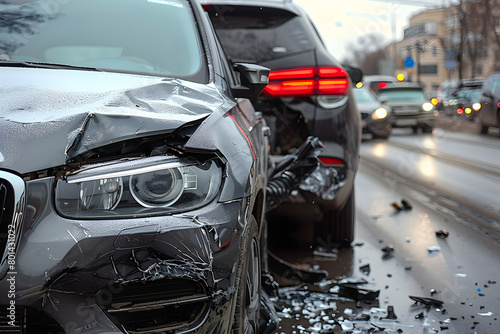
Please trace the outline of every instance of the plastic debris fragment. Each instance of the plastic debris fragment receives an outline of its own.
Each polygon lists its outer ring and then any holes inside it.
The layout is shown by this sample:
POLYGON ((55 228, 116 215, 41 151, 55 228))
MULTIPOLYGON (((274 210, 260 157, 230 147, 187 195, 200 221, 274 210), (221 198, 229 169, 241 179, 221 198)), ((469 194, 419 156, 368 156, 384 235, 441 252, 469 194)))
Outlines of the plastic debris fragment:
POLYGON ((456 277, 463 278, 467 277, 467 274, 461 273, 456 273, 454 276, 456 277))
POLYGON ((415 302, 429 306, 434 306, 439 307, 443 305, 444 303, 445 302, 436 299, 424 297, 410 296, 409 297, 409 298, 415 301, 415 302))
POLYGON ((436 231, 436 236, 437 236, 444 239, 444 238, 448 238, 449 234, 449 231, 445 229, 441 229, 441 230, 436 231))
POLYGON ((422 312, 418 313, 420 314, 415 315, 415 319, 423 319, 424 317, 424 313, 422 312))
POLYGON ((436 253, 441 251, 441 248, 439 246, 433 245, 435 246, 431 246, 427 249, 429 253, 436 253))
POLYGON ((390 253, 394 252, 394 246, 391 244, 388 245, 382 248, 382 251, 385 253, 390 253))
POLYGON ((394 311, 394 307, 392 305, 388 305, 387 310, 387 317, 385 318, 389 319, 393 319, 393 320, 397 319, 397 317, 394 311))
POLYGON ((339 249, 335 248, 328 248, 320 246, 318 246, 313 252, 314 255, 317 256, 329 258, 336 258, 338 257, 339 249))
POLYGON ((370 273, 371 269, 369 264, 365 264, 367 265, 360 266, 360 268, 359 268, 362 273, 368 276, 370 273))
POLYGON ((339 288, 338 296, 351 299, 357 301, 372 301, 378 299, 381 290, 372 290, 360 288, 350 285, 341 285, 339 288))
POLYGON ((388 314, 387 310, 379 308, 370 308, 370 322, 375 326, 381 328, 398 330, 404 328, 413 328, 413 325, 405 325, 396 320, 388 318, 388 314))
POLYGON ((412 207, 407 200, 403 199, 402 198, 402 203, 404 210, 411 210, 412 208, 412 207))
POLYGON ((328 272, 324 270, 317 270, 314 268, 309 268, 311 267, 304 268, 296 264, 290 263, 280 258, 268 250, 268 258, 269 266, 274 272, 283 277, 287 279, 304 282, 305 283, 315 283, 320 281, 328 277, 328 272))
POLYGON ((398 203, 394 202, 393 201, 392 205, 396 210, 396 212, 399 212, 403 209, 398 203))
POLYGON ((431 296, 435 295, 437 293, 436 289, 431 289, 430 292, 431 296))
POLYGON ((478 315, 483 316, 489 317, 493 315, 493 314, 492 312, 489 312, 485 313, 478 313, 478 315))

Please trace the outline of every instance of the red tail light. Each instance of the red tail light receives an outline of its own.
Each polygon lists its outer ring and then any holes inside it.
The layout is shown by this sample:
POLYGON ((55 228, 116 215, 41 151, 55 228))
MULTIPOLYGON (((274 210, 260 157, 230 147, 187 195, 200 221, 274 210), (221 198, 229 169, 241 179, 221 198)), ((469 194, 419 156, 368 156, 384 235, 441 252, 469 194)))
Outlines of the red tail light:
POLYGON ((344 162, 341 159, 329 157, 319 157, 320 162, 324 165, 327 166, 344 166, 344 162))
POLYGON ((379 82, 378 84, 378 88, 381 89, 383 89, 387 87, 389 85, 385 82, 379 82))
POLYGON ((264 95, 275 97, 300 96, 331 95, 346 95, 349 88, 349 78, 347 73, 344 69, 336 67, 323 67, 321 68, 304 68, 281 70, 271 71, 269 78, 269 82, 264 91, 264 95))

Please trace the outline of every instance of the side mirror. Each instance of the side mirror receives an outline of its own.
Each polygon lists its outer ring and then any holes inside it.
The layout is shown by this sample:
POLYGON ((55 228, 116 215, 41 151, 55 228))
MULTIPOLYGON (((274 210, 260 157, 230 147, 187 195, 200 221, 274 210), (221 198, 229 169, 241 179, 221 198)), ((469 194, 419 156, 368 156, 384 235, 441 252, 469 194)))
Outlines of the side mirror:
POLYGON ((383 104, 387 103, 388 101, 387 97, 383 96, 382 96, 378 98, 379 102, 383 104))
POLYGON ((233 96, 237 98, 248 98, 251 100, 257 99, 267 85, 268 84, 270 69, 259 65, 246 63, 236 63, 232 66, 234 66, 235 71, 239 73, 242 86, 238 87, 233 87, 232 90, 233 96))
POLYGON ((353 84, 355 85, 363 80, 363 73, 361 69, 344 64, 341 66, 346 70, 350 77, 353 84))

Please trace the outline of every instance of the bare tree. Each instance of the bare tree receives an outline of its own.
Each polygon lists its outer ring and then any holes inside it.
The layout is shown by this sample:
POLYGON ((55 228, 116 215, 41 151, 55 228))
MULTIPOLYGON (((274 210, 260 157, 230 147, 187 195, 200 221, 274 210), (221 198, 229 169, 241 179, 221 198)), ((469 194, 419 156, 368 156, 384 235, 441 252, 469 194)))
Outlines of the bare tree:
POLYGON ((342 63, 348 63, 362 68, 365 74, 378 74, 379 70, 379 61, 387 58, 385 50, 387 42, 385 36, 380 33, 370 33, 359 37, 353 42, 348 44, 346 48, 348 56, 343 59, 342 63))

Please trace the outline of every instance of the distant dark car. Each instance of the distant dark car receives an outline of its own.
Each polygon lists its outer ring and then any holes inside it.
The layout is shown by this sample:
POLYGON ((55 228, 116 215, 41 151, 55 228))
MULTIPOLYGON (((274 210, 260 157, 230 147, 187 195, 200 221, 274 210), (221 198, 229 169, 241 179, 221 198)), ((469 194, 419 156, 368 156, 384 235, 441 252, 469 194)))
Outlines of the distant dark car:
POLYGON ((415 83, 400 83, 389 85, 379 91, 379 101, 385 105, 391 107, 393 120, 392 124, 393 128, 412 128, 415 133, 420 129, 424 132, 432 132, 434 127, 437 113, 434 112, 434 107, 426 98, 420 85, 415 83))
POLYGON ((450 99, 452 99, 451 93, 452 94, 458 87, 458 81, 454 80, 446 80, 440 84, 437 89, 435 108, 439 111, 442 111, 449 106, 450 99))
POLYGON ((317 237, 349 246, 354 236, 354 179, 359 163, 359 148, 361 137, 361 117, 352 94, 352 83, 362 81, 362 72, 356 69, 342 66, 326 49, 324 44, 307 13, 292 1, 259 1, 247 0, 239 1, 207 0, 204 6, 211 19, 225 51, 232 62, 256 63, 271 69, 270 81, 263 94, 255 104, 257 110, 262 112, 272 131, 270 139, 271 153, 278 160, 291 152, 309 136, 318 137, 324 145, 324 151, 320 157, 321 165, 300 187, 299 191, 288 201, 283 203, 271 212, 275 220, 300 219, 307 224, 316 221, 317 237))
POLYGON ((452 93, 451 93, 448 106, 442 112, 449 116, 459 116, 473 121, 477 116, 477 111, 481 108, 480 99, 484 80, 474 80, 461 80, 457 89, 452 93))
POLYGON ((362 87, 354 89, 354 93, 362 119, 362 125, 363 133, 370 133, 374 138, 387 139, 391 132, 392 126, 391 107, 382 105, 377 99, 373 92, 367 88, 362 87))
POLYGON ((378 94, 380 90, 384 88, 389 84, 397 83, 399 81, 394 76, 386 75, 366 75, 363 79, 363 86, 364 86, 371 90, 373 93, 378 94))
POLYGON ((229 65, 217 44, 211 24, 199 3, 189 0, 133 0, 35 1, 1 1, 0 62, 0 185, 1 219, 0 244, 2 255, 0 266, 0 332, 30 334, 91 333, 257 333, 260 325, 260 253, 268 162, 268 130, 262 117, 255 111, 248 97, 257 96, 267 83, 268 69, 249 64, 229 65))
POLYGON ((481 106, 478 114, 481 134, 487 134, 489 127, 500 128, 500 73, 495 73, 487 77, 484 84, 479 102, 481 106))

